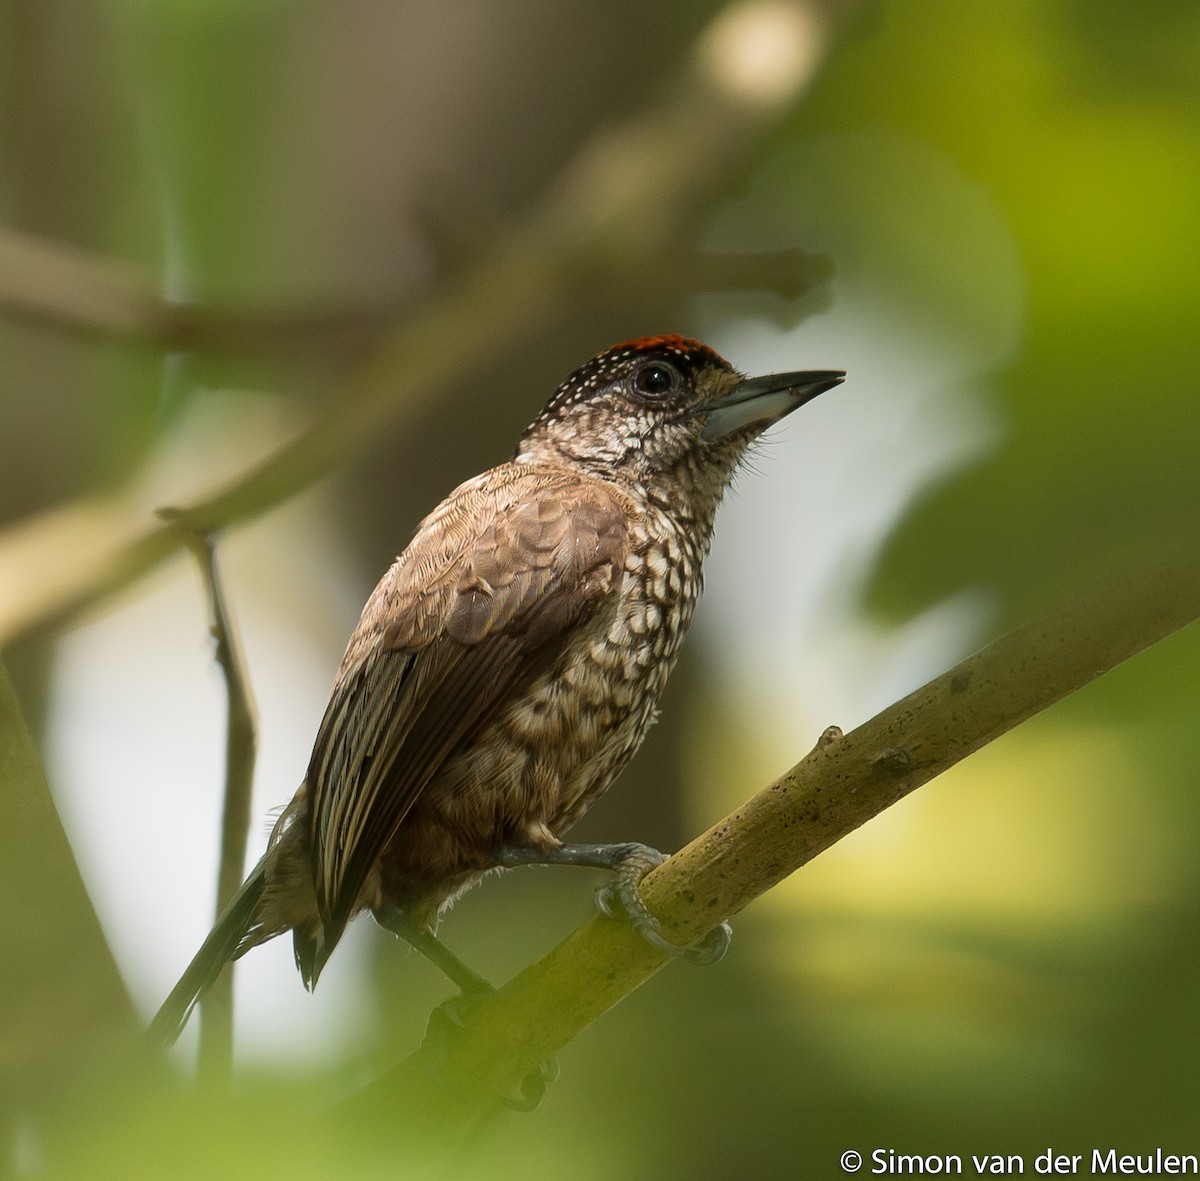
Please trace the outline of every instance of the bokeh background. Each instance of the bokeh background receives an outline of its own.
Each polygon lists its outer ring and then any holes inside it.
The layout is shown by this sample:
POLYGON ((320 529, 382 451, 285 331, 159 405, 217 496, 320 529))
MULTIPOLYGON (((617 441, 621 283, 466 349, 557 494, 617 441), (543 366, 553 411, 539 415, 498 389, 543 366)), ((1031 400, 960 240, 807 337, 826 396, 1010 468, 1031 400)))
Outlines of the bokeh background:
MULTIPOLYGON (((643 754, 576 832, 676 848, 800 758, 827 724, 855 726, 1002 629, 1192 533, 1200 492, 1200 9, 1190 0, 871 1, 820 8, 832 31, 811 87, 712 189, 678 253, 598 287, 583 269, 568 307, 379 437, 332 476, 223 538, 221 554, 260 713, 251 857, 300 779, 341 651, 365 595, 424 513, 458 481, 508 456, 520 431, 565 373, 615 339, 668 330, 703 337, 745 370, 844 367, 848 382, 772 431, 722 513, 696 628, 643 754), (761 272, 738 290, 699 290, 691 255, 763 254, 761 272)), ((653 106, 675 83, 719 4, 445 0, 0 0, 0 233, 30 234, 141 268, 169 298, 286 326, 243 348, 170 349, 0 309, 0 564, 16 587, 18 542, 64 506, 104 496, 135 518, 211 485, 277 445, 355 373, 378 334, 515 223, 589 138, 653 106)), ((1194 628, 1160 645, 970 759, 837 846, 740 916, 731 955, 708 972, 673 965, 578 1038, 539 1111, 502 1120, 455 1165, 462 1176, 838 1176, 841 1150, 982 1153, 1200 1151, 1198 655, 1194 628)), ((191 1033, 167 1075, 73 1070, 75 1031, 47 1025, 3 1055, 4 1175, 387 1177, 400 1168, 385 1128, 341 1127, 328 1106, 413 1049, 446 986, 433 969, 360 920, 310 998, 282 939, 244 960, 238 982, 236 1110, 187 1089, 191 1033)), ((215 887, 225 708, 196 571, 182 554, 62 629, 25 632, 4 651, 79 869, 136 1010, 148 1019, 207 930, 215 887)), ((477 889, 442 924, 446 942, 487 976, 503 981, 590 915, 591 876, 528 870, 477 889)), ((87 561, 86 546, 38 562, 87 561)))

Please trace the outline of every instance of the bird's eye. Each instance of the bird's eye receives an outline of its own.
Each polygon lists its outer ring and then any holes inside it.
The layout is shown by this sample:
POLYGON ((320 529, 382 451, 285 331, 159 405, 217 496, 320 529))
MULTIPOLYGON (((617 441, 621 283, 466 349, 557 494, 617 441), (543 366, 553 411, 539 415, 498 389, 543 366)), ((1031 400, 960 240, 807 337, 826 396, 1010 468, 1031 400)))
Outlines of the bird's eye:
POLYGON ((679 376, 674 367, 662 362, 651 362, 641 366, 636 372, 634 378, 634 387, 641 394, 653 397, 661 396, 673 388, 679 376))

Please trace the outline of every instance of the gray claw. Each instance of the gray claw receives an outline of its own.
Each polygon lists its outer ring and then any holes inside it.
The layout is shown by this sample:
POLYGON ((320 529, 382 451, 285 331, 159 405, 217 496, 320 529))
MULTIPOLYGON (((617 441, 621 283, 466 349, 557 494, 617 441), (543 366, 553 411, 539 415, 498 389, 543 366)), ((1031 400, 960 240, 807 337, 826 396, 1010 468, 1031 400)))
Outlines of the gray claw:
POLYGON ((700 943, 684 949, 683 953, 690 961, 700 965, 709 965, 717 962, 727 953, 732 937, 732 928, 728 922, 722 922, 719 926, 708 932, 700 943))
POLYGON ((501 1096, 502 1103, 511 1110, 523 1112, 531 1112, 539 1106, 549 1085, 557 1079, 560 1070, 557 1058, 552 1057, 522 1079, 519 1085, 521 1097, 501 1096))
POLYGON ((702 965, 711 964, 722 958, 729 946, 732 932, 728 924, 724 923, 710 932, 697 945, 683 946, 673 943, 663 935, 660 922, 650 911, 638 892, 638 884, 651 869, 667 859, 661 854, 642 846, 634 851, 617 866, 613 879, 597 888, 596 903, 599 910, 609 918, 628 921, 644 940, 664 954, 702 965))
POLYGON ((597 908, 602 914, 611 919, 618 920, 625 916, 625 912, 621 910, 614 904, 615 886, 611 881, 596 887, 595 898, 597 908))

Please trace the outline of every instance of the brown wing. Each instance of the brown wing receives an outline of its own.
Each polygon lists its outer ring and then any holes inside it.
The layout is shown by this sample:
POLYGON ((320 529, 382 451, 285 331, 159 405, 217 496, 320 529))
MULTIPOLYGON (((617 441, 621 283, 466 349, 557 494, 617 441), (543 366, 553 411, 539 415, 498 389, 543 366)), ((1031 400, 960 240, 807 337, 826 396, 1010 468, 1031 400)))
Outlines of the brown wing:
POLYGON ((624 557, 624 516, 618 502, 605 486, 507 466, 460 487, 428 520, 371 597, 350 646, 317 738, 308 774, 314 880, 324 928, 322 963, 340 937, 369 872, 418 796, 454 752, 559 656, 575 628, 617 590, 624 557))

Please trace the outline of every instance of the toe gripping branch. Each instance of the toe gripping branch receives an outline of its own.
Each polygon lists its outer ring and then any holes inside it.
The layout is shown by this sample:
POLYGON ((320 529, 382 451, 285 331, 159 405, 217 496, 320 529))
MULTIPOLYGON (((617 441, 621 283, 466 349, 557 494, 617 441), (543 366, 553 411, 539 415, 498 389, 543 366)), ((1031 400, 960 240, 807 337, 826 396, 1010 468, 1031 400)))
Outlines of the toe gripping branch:
MULTIPOLYGON (((405 940, 445 974, 460 989, 460 995, 446 1000, 431 1013, 422 1047, 426 1069, 437 1085, 450 1090, 454 1089, 446 1063, 451 1040, 468 1026, 470 1012, 477 1004, 495 991, 494 986, 467 966, 434 935, 401 913, 376 912, 376 918, 384 928, 405 940)), ((538 1107, 549 1084, 557 1078, 559 1071, 557 1060, 552 1058, 521 1080, 518 1095, 499 1095, 499 1101, 509 1108, 520 1111, 532 1111, 538 1107)))
MULTIPOLYGON (((446 1062, 450 1040, 467 1028, 471 1008, 487 995, 487 991, 472 991, 449 999, 436 1007, 431 1013, 422 1047, 428 1072, 438 1085, 453 1090, 446 1062)), ((531 1112, 539 1106, 549 1085, 559 1076, 559 1065, 556 1058, 552 1057, 520 1081, 517 1095, 498 1095, 499 1102, 513 1111, 531 1112)))
MULTIPOLYGON (((730 925, 723 923, 691 947, 674 944, 663 935, 661 925, 640 896, 638 885, 648 872, 668 859, 664 854, 639 842, 605 845, 565 845, 547 852, 525 847, 506 847, 496 855, 496 864, 508 868, 537 864, 572 865, 612 870, 614 878, 597 889, 597 907, 609 918, 628 921, 645 941, 664 954, 699 964, 713 964, 725 954, 731 939, 730 925)), ((383 924, 407 940, 442 969, 461 988, 461 995, 447 1000, 432 1012, 424 1043, 428 1071, 439 1085, 450 1086, 446 1062, 450 1041, 468 1026, 471 1008, 494 990, 492 986, 461 963, 436 938, 401 919, 383 924)), ((521 1080, 518 1095, 500 1096, 501 1103, 515 1110, 531 1111, 539 1105, 547 1088, 559 1073, 557 1061, 553 1058, 521 1080)))
POLYGON ((598 888, 596 894, 597 907, 608 917, 627 920, 643 939, 664 954, 699 964, 711 964, 722 958, 728 948, 732 934, 728 923, 722 923, 696 944, 682 947, 663 936, 661 924, 641 898, 638 886, 649 871, 668 859, 664 854, 646 845, 633 842, 607 845, 564 845, 547 852, 531 848, 509 847, 502 850, 497 859, 500 865, 510 868, 528 864, 572 865, 613 870, 613 879, 598 888))

